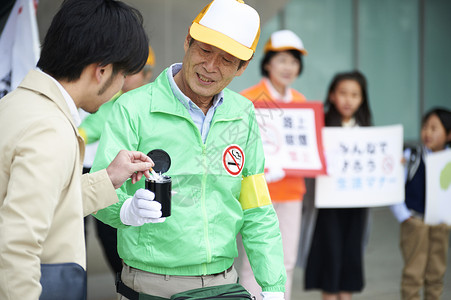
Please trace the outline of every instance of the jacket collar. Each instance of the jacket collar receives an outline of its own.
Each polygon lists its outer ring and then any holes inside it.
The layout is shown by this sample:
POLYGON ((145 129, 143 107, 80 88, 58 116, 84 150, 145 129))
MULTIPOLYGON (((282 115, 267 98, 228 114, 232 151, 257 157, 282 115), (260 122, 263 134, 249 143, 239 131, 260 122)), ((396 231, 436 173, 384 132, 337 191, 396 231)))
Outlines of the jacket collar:
MULTIPOLYGON (((169 81, 167 77, 167 68, 156 78, 154 85, 159 88, 153 88, 152 91, 151 112, 161 112, 175 115, 189 119, 191 118, 187 109, 175 96, 171 90, 169 81)), ((223 90, 224 94, 223 103, 217 107, 214 117, 214 120, 218 120, 241 119, 243 112, 238 109, 233 109, 233 105, 231 97, 230 98, 232 92, 226 88, 223 90)))
POLYGON ((42 73, 48 77, 56 84, 63 96, 66 103, 69 108, 72 118, 74 122, 77 127, 80 126, 81 122, 80 116, 78 110, 72 97, 71 96, 61 84, 55 79, 49 75, 39 70, 38 71, 42 73))
POLYGON ((31 70, 26 76, 19 86, 21 88, 27 89, 35 92, 41 94, 56 104, 56 105, 63 113, 70 122, 78 136, 78 130, 76 125, 71 114, 71 112, 62 93, 56 84, 50 77, 37 70, 31 70))

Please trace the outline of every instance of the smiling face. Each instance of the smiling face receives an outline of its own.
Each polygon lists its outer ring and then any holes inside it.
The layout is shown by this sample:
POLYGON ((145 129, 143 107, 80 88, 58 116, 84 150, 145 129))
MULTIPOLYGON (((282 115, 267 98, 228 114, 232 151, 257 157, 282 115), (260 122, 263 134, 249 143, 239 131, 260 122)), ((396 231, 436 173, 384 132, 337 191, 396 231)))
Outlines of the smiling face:
POLYGON ((423 144, 429 149, 434 152, 439 151, 444 149, 448 138, 444 127, 439 118, 436 114, 432 114, 423 124, 421 130, 421 139, 423 144))
POLYGON ((175 77, 175 81, 182 92, 194 102, 199 105, 198 103, 207 103, 212 101, 212 97, 221 91, 237 76, 241 75, 247 66, 248 61, 239 69, 240 60, 224 51, 211 45, 194 40, 190 43, 191 37, 188 35, 184 42, 185 54, 183 61, 182 69, 175 77))
POLYGON ((286 51, 282 51, 284 52, 279 52, 272 57, 265 67, 266 71, 268 72, 269 78, 274 87, 281 91, 285 91, 286 88, 292 84, 297 77, 299 73, 300 69, 300 62, 293 55, 286 51))
POLYGON ((354 115, 362 103, 363 100, 361 87, 357 81, 349 79, 346 79, 339 82, 334 90, 330 93, 330 100, 335 106, 338 111, 342 117, 342 122, 348 122, 354 115))

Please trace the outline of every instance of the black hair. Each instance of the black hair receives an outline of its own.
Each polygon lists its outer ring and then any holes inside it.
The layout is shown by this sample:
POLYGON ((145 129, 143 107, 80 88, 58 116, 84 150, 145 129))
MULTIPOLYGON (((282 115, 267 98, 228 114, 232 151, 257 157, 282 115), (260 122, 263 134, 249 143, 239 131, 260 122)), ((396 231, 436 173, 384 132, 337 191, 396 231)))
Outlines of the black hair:
POLYGON ((439 119, 445 130, 447 135, 451 132, 451 111, 444 108, 436 107, 437 108, 433 108, 430 110, 423 116, 421 125, 422 124, 423 126, 429 118, 433 115, 436 115, 439 119))
POLYGON ((346 80, 352 80, 356 81, 359 85, 361 89, 362 98, 362 102, 360 106, 357 110, 354 115, 356 122, 359 126, 372 126, 372 116, 370 111, 369 104, 367 89, 367 82, 365 76, 359 71, 355 70, 350 72, 337 73, 334 77, 329 87, 326 97, 324 108, 326 113, 325 116, 325 122, 326 126, 341 126, 342 122, 342 116, 338 111, 333 103, 331 102, 330 95, 336 88, 341 81, 346 80))
POLYGON ((298 74, 299 77, 303 69, 303 61, 302 57, 303 57, 302 53, 297 50, 291 49, 290 50, 280 51, 270 51, 266 52, 265 56, 262 58, 260 66, 261 76, 269 78, 269 74, 267 70, 266 71, 266 66, 270 61, 272 57, 281 52, 287 52, 289 53, 299 62, 300 66, 298 74))
POLYGON ((77 80, 85 67, 93 63, 98 63, 102 66, 113 64, 113 73, 123 72, 125 75, 138 73, 144 66, 148 56, 148 39, 143 27, 143 18, 139 11, 122 2, 113 0, 65 0, 53 20, 45 37, 37 67, 57 79, 65 79, 69 81, 77 80))

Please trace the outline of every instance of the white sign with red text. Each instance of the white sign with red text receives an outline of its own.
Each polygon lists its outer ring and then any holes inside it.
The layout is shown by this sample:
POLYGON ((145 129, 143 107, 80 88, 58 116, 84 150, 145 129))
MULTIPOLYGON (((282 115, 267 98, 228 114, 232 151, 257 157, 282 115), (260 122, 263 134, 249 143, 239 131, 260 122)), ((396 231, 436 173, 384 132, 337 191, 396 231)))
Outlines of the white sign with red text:
POLYGON ((401 125, 378 127, 355 127, 351 128, 333 127, 324 127, 322 133, 327 166, 327 176, 318 176, 316 180, 315 193, 315 206, 319 208, 361 207, 384 206, 404 202, 404 179, 402 162, 403 142, 403 129, 401 125))
POLYGON ((300 175, 307 177, 313 177, 321 174, 325 174, 325 161, 322 148, 321 130, 324 124, 322 103, 310 101, 302 103, 286 103, 264 102, 262 103, 254 102, 256 109, 256 116, 262 139, 265 156, 265 168, 272 168, 283 169, 287 174, 300 175))

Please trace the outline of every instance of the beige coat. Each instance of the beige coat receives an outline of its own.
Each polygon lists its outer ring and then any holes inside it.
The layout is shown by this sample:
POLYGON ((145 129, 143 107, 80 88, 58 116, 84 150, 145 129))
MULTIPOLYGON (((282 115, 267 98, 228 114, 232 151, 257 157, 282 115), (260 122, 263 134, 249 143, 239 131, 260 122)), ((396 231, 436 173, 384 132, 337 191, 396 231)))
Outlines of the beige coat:
POLYGON ((82 176, 82 165, 84 153, 84 141, 79 135, 71 116, 70 111, 59 89, 51 79, 37 71, 31 71, 17 89, 0 100, 0 300, 38 299, 41 291, 40 280, 40 264, 74 262, 85 268, 86 262, 83 217, 95 211, 118 201, 114 188, 105 170, 82 176))

